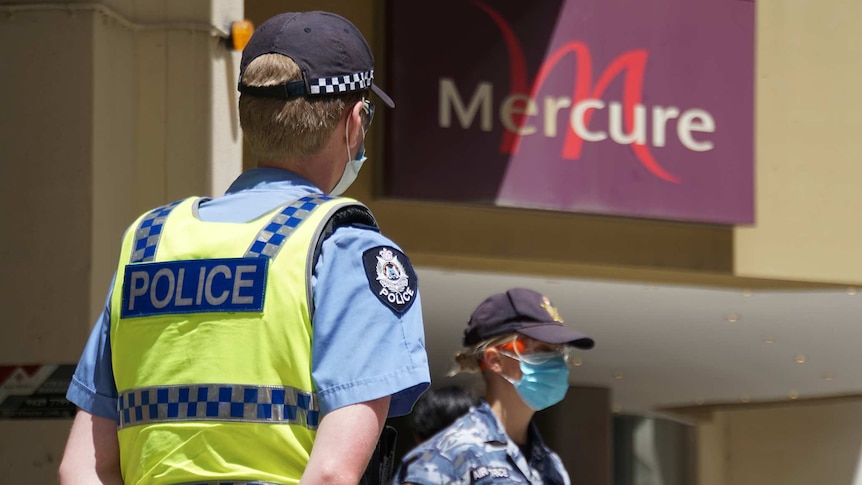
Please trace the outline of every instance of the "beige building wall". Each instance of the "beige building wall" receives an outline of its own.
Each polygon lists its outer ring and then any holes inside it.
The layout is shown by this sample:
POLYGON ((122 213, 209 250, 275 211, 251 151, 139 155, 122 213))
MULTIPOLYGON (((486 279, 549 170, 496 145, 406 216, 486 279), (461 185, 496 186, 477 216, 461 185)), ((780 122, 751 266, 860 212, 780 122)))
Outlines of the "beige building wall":
POLYGON ((814 0, 795 0, 788 2, 757 1, 756 138, 756 227, 735 229, 735 274, 744 276, 856 284, 862 283, 862 224, 858 223, 862 205, 859 183, 862 178, 862 151, 859 147, 859 134, 862 130, 862 34, 858 22, 862 15, 862 2, 855 0, 818 1, 814 0))
POLYGON ((862 480, 862 398, 804 402, 749 408, 716 410, 701 421, 698 427, 699 465, 699 485, 809 485, 813 484, 844 485, 859 485, 862 480))
MULTIPOLYGON (((92 15, 71 16, 62 12, 44 12, 34 18, 28 13, 7 17, 0 13, 0 45, 8 46, 0 52, 5 74, 0 91, 0 222, 3 229, 0 305, 5 309, 0 346, 0 365, 45 362, 73 362, 82 345, 90 314, 92 199, 92 165, 93 141, 90 117, 93 110, 92 36, 95 28, 92 15)), ((2 420, 0 428, 0 481, 52 483, 69 423, 64 420, 36 422, 2 420)))

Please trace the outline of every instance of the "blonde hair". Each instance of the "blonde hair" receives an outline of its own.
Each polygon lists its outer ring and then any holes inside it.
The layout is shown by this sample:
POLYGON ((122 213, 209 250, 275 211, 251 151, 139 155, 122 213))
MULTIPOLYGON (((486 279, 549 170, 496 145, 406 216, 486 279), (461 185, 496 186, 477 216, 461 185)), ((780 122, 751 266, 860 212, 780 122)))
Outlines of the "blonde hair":
MULTIPOLYGON (((256 156, 263 160, 279 161, 300 159, 314 154, 323 148, 345 111, 362 98, 363 92, 354 92, 338 95, 284 99, 260 97, 243 93, 240 97, 239 106, 240 123, 249 146, 256 156)), ((252 61, 245 70, 241 82, 249 86, 269 86, 302 79, 302 73, 298 65, 289 57, 278 54, 265 54, 252 61)))
POLYGON ((508 333, 481 342, 473 346, 464 349, 456 353, 454 357, 454 364, 448 375, 452 376, 462 372, 467 373, 475 373, 483 370, 481 364, 484 357, 484 353, 487 348, 503 344, 511 340, 519 334, 516 333, 508 333))

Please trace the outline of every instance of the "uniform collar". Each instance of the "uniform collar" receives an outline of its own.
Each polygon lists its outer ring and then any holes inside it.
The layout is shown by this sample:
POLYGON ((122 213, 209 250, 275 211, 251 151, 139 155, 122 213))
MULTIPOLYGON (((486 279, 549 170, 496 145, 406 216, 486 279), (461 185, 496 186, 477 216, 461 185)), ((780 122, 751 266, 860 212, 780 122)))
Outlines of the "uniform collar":
POLYGON ((281 169, 268 167, 251 169, 244 172, 233 182, 226 192, 227 194, 250 190, 278 190, 290 187, 302 187, 313 193, 323 193, 320 189, 311 182, 303 177, 295 173, 281 169))
POLYGON ((531 453, 530 455, 533 461, 543 461, 547 448, 535 423, 531 421, 528 428, 529 441, 531 448, 531 453))
MULTIPOLYGON (((502 423, 494 413, 487 402, 482 399, 476 409, 479 414, 483 416, 488 422, 491 433, 486 442, 501 444, 505 446, 508 454, 511 458, 513 462, 526 477, 533 479, 536 471, 532 469, 517 444, 508 436, 502 423)), ((547 449, 535 424, 531 421, 528 428, 529 440, 531 448, 531 463, 538 463, 545 459, 547 449)))

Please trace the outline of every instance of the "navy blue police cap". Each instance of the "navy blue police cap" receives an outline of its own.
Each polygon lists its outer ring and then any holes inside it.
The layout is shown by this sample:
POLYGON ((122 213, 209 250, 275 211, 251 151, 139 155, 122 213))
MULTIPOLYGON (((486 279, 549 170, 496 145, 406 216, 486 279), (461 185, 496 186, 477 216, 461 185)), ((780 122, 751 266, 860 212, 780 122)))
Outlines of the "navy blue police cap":
POLYGON ((267 20, 256 29, 242 53, 238 88, 240 92, 256 96, 286 99, 308 96, 324 96, 371 90, 389 107, 394 108, 395 102, 373 82, 374 62, 370 47, 362 34, 350 21, 334 13, 319 11, 281 13, 267 20), (243 84, 243 74, 250 63, 260 56, 273 53, 289 56, 301 69, 303 79, 282 84, 266 86, 250 86, 243 84))
POLYGON ((490 338, 511 333, 519 333, 546 343, 568 345, 583 349, 591 349, 594 345, 593 339, 566 326, 558 311, 545 296, 532 290, 521 288, 516 288, 490 296, 481 303, 472 314, 464 333, 463 343, 465 347, 475 345, 490 338))

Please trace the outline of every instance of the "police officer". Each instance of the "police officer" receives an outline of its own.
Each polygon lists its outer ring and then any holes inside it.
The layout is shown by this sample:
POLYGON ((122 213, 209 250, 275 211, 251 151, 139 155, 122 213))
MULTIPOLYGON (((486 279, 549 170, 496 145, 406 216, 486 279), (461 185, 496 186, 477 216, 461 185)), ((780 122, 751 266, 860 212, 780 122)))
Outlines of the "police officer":
POLYGON ((481 371, 486 387, 485 399, 447 428, 403 457, 395 483, 431 484, 520 483, 570 484, 569 477, 559 457, 546 446, 531 419, 535 412, 553 405, 562 400, 568 390, 568 370, 565 358, 572 347, 588 349, 595 345, 592 339, 565 326, 557 310, 546 297, 530 289, 516 288, 488 298, 478 306, 470 318, 463 340, 466 349, 456 355, 456 365, 459 370, 468 372, 481 371))
POLYGON ((379 231, 367 208, 355 201, 338 197, 354 180, 365 158, 364 139, 374 113, 370 91, 392 108, 393 101, 373 83, 373 60, 368 44, 353 24, 326 11, 279 14, 259 26, 243 53, 240 69, 240 117, 247 143, 261 161, 258 168, 242 173, 223 196, 213 199, 192 197, 149 211, 132 224, 123 239, 118 268, 102 314, 89 339, 67 395, 79 407, 60 468, 61 483, 179 484, 184 483, 359 483, 387 417, 407 414, 430 382, 415 272, 405 254, 379 231))

